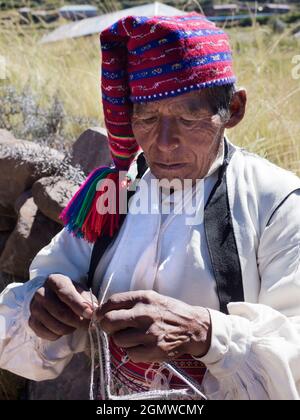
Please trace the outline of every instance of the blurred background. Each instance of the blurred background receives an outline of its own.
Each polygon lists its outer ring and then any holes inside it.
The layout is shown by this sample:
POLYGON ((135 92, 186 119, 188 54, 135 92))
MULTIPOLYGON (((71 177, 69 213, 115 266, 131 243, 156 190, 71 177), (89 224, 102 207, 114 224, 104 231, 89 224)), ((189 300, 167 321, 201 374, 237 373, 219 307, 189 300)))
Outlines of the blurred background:
MULTIPOLYGON (((47 142, 58 147, 70 145, 85 128, 91 125, 103 125, 100 95, 100 62, 99 31, 109 23, 106 18, 95 21, 95 17, 146 4, 145 0, 73 0, 69 1, 51 0, 0 0, 0 53, 3 73, 0 79, 0 127, 13 131, 15 135, 31 140, 47 142)), ((216 0, 187 1, 183 0, 161 1, 165 5, 174 7, 182 11, 202 11, 219 25, 228 30, 234 52, 235 71, 238 76, 238 82, 248 90, 249 100, 246 120, 237 129, 229 133, 231 140, 263 155, 280 165, 299 172, 300 150, 299 132, 300 124, 300 70, 296 67, 300 62, 300 0, 276 3, 242 1, 229 3, 216 0)), ((165 11, 156 3, 148 3, 158 12, 165 11)), ((136 14, 144 12, 142 7, 136 14)), ((114 17, 120 17, 117 12, 114 17)))

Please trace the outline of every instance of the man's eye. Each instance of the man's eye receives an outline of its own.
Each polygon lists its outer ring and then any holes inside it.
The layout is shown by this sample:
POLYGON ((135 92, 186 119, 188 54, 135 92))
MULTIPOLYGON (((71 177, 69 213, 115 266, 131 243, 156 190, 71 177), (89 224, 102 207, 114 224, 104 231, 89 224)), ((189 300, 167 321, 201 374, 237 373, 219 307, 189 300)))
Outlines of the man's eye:
POLYGON ((150 124, 155 122, 157 121, 157 117, 155 116, 151 117, 141 119, 142 122, 146 123, 150 123, 150 124))
POLYGON ((182 123, 186 124, 190 124, 190 125, 196 122, 198 120, 192 119, 188 119, 181 117, 179 117, 179 119, 182 123))

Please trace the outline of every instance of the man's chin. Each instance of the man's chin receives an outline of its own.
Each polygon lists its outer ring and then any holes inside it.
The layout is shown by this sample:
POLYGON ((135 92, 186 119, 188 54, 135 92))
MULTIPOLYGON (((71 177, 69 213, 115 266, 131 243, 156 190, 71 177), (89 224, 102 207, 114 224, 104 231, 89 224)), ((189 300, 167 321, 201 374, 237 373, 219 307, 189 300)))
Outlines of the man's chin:
POLYGON ((191 179, 191 175, 189 170, 186 167, 183 171, 182 168, 180 171, 175 169, 165 169, 167 170, 155 168, 154 167, 150 169, 152 173, 157 179, 162 180, 166 179, 167 181, 171 181, 176 179, 181 181, 183 182, 187 179, 191 179))

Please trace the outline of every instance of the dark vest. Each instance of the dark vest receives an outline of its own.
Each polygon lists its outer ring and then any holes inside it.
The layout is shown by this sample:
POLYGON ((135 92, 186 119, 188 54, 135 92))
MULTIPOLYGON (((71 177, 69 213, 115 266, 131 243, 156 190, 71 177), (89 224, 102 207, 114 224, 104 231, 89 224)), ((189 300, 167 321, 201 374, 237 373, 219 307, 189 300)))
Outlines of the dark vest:
MULTIPOLYGON (((225 148, 224 157, 224 161, 218 172, 218 179, 211 192, 206 203, 204 211, 204 225, 208 248, 217 288, 217 292, 220 304, 220 310, 224 313, 228 313, 227 306, 228 302, 240 301, 244 301, 244 295, 240 262, 233 228, 227 190, 226 171, 231 158, 234 152, 234 148, 224 139, 225 148)), ((92 287, 93 278, 97 267, 100 260, 107 248, 115 239, 118 233, 113 237, 103 236, 96 241, 93 247, 88 275, 88 288, 92 287)), ((137 169, 138 167, 137 179, 141 178, 148 167, 142 152, 137 159, 137 169)), ((135 192, 129 191, 128 200, 135 192)), ((125 216, 120 222, 123 223, 125 216)))

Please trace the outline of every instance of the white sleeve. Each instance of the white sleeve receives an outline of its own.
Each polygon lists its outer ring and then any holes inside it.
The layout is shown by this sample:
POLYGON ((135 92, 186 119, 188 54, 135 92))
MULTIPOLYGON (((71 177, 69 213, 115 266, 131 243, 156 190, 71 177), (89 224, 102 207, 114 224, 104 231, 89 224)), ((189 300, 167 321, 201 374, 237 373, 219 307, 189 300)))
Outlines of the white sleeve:
POLYGON ((203 390, 210 399, 248 399, 252 400, 261 399, 300 399, 300 211, 300 191, 287 198, 275 213, 261 237, 257 258, 261 279, 261 287, 258 303, 254 304, 245 302, 230 303, 228 306, 229 316, 214 310, 210 310, 212 325, 212 341, 210 349, 206 355, 199 359, 208 367, 203 383, 203 390))
POLYGON ((28 324, 30 313, 30 302, 37 289, 41 287, 49 274, 56 273, 67 275, 74 281, 84 284, 89 266, 92 249, 92 245, 82 239, 76 238, 64 229, 53 238, 51 242, 38 253, 32 262, 30 268, 30 280, 25 283, 13 283, 6 287, 0 295, 0 368, 8 370, 19 375, 36 381, 56 378, 72 358, 73 354, 84 350, 86 346, 87 334, 83 330, 78 330, 53 342, 37 337, 28 324))

